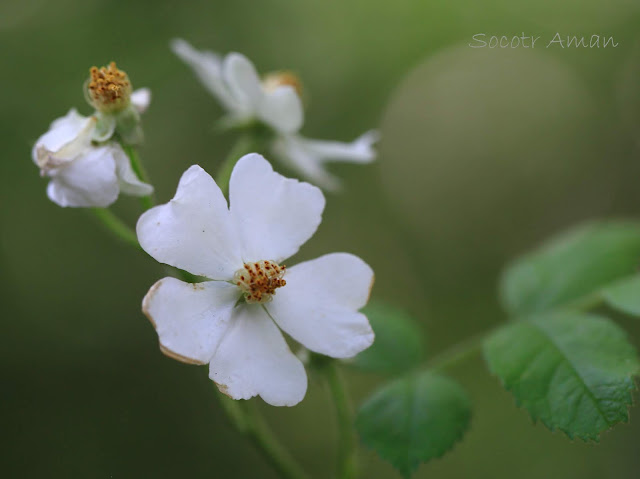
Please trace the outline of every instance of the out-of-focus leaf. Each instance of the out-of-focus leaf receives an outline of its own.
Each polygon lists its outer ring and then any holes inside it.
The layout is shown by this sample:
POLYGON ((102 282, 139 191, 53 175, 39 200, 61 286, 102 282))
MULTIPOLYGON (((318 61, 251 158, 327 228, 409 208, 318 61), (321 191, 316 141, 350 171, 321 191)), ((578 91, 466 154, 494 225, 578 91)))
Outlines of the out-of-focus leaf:
POLYGON ((640 224, 633 222, 602 222, 583 225, 562 234, 545 243, 537 250, 520 258, 507 268, 501 279, 500 292, 503 305, 510 314, 521 315, 545 311, 555 306, 570 303, 599 290, 615 281, 635 273, 640 263, 640 224))
POLYGON ((640 275, 635 275, 618 282, 604 289, 602 293, 603 297, 608 304, 615 309, 627 314, 640 317, 640 275))
POLYGON ((407 479, 414 472, 420 463, 439 457, 452 448, 461 438, 469 426, 471 414, 471 404, 465 391, 455 382, 448 378, 427 372, 417 375, 411 375, 386 385, 371 396, 362 406, 357 416, 356 425, 362 441, 366 446, 374 450, 384 459, 388 461, 407 479))
POLYGON ((635 350, 628 341, 625 332, 607 318, 577 313, 558 313, 538 316, 527 320, 512 323, 502 328, 487 339, 484 345, 484 354, 491 371, 498 376, 506 389, 512 392, 518 405, 526 408, 534 420, 541 420, 550 430, 560 429, 572 438, 576 436, 585 440, 598 440, 599 434, 617 423, 628 421, 628 407, 631 403, 634 386, 632 376, 638 373, 639 365, 635 350))
POLYGON ((395 373, 404 372, 418 365, 423 357, 423 343, 421 331, 414 320, 403 311, 396 308, 380 302, 374 302, 362 310, 366 314, 375 333, 375 340, 372 346, 359 354, 348 363, 362 370, 386 373, 395 373))

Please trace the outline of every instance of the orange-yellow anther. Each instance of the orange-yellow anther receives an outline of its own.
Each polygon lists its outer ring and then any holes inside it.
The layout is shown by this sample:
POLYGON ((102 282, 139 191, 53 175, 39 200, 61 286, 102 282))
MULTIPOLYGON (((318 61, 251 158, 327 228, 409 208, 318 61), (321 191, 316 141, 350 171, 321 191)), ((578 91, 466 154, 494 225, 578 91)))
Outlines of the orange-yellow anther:
POLYGON ((234 282, 240 288, 244 295, 247 303, 264 303, 270 301, 275 293, 276 289, 286 285, 286 281, 283 278, 286 268, 284 265, 280 266, 276 262, 272 261, 263 260, 253 263, 245 263, 243 268, 237 271, 234 275, 234 282))
POLYGON ((104 67, 98 68, 94 66, 90 70, 90 76, 87 86, 87 91, 90 103, 99 111, 107 113, 111 113, 122 110, 129 105, 132 88, 126 72, 118 69, 115 62, 111 62, 108 67, 104 67))
POLYGON ((279 87, 284 86, 292 86, 299 96, 302 97, 303 90, 301 81, 297 75, 289 71, 279 71, 267 74, 262 81, 263 88, 267 91, 273 91, 279 87))

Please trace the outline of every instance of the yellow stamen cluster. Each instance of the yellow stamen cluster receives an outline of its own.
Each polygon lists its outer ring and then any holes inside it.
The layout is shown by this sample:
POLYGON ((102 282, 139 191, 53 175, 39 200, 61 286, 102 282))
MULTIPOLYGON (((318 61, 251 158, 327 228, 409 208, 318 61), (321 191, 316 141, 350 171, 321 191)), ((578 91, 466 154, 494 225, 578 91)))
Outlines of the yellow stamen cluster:
POLYGON ((87 86, 87 91, 89 98, 91 104, 99 111, 107 113, 111 113, 122 110, 129 105, 132 88, 126 72, 118 69, 115 62, 111 62, 108 67, 104 67, 98 68, 94 66, 90 70, 90 77, 87 86))
POLYGON ((270 92, 282 86, 289 86, 293 87, 299 96, 302 97, 303 90, 301 81, 297 75, 289 71, 280 71, 267 74, 263 79, 262 84, 264 89, 270 92))
POLYGON ((237 271, 234 276, 234 281, 244 294, 247 303, 264 303, 270 301, 275 293, 276 289, 286 285, 286 281, 283 278, 286 268, 284 265, 280 266, 276 262, 263 260, 253 263, 245 263, 243 268, 237 271))

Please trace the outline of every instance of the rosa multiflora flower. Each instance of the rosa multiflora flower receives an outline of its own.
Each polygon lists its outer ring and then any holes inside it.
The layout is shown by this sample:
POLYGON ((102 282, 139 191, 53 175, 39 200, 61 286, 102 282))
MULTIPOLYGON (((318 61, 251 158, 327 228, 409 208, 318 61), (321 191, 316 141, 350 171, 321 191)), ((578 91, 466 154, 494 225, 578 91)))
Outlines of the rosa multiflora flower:
POLYGON ((82 116, 73 108, 65 116, 55 120, 48 131, 37 140, 32 150, 33 161, 40 169, 41 175, 51 178, 47 188, 48 197, 57 204, 64 207, 106 207, 116 200, 120 192, 136 196, 144 196, 152 193, 153 187, 138 180, 129 159, 119 143, 110 140, 116 131, 123 140, 140 137, 139 114, 145 111, 150 102, 151 92, 145 88, 131 92, 131 85, 125 73, 112 62, 108 67, 90 69, 91 77, 86 88, 90 104, 96 108, 96 112, 90 117, 82 116))
POLYGON ((142 248, 158 261, 210 279, 201 283, 191 284, 169 277, 159 280, 143 299, 143 310, 158 332, 161 349, 168 356, 192 364, 209 364, 211 378, 223 393, 235 399, 247 399, 259 394, 269 405, 296 405, 305 396, 307 381, 303 364, 290 350, 280 330, 311 351, 337 358, 352 357, 372 344, 374 335, 366 317, 357 311, 367 303, 373 279, 372 269, 358 257, 345 253, 330 254, 288 268, 283 261, 293 255, 313 234, 320 223, 325 201, 320 190, 309 184, 286 178, 274 172, 270 164, 257 153, 240 158, 232 173, 229 186, 229 205, 213 179, 200 166, 192 166, 182 176, 175 196, 169 203, 150 209, 141 216, 137 225, 138 238, 142 248))
POLYGON ((366 163, 373 161, 376 155, 372 145, 379 139, 376 131, 369 131, 351 143, 308 139, 299 134, 304 118, 303 106, 299 93, 299 81, 291 73, 285 72, 268 75, 261 81, 253 64, 244 56, 238 53, 231 53, 223 58, 211 51, 198 51, 184 40, 176 39, 171 44, 174 53, 193 69, 200 81, 228 112, 230 123, 242 124, 257 120, 273 130, 275 138, 271 145, 272 152, 307 179, 327 189, 335 189, 340 186, 338 179, 328 173, 324 167, 327 162, 336 161, 366 163))
POLYGON ((152 186, 139 181, 124 150, 116 141, 108 141, 114 130, 101 131, 98 127, 98 118, 94 116, 86 117, 79 114, 72 108, 66 116, 56 119, 51 125, 49 131, 39 138, 33 148, 32 155, 33 160, 40 169, 41 175, 51 178, 47 188, 47 195, 55 203, 64 207, 106 207, 116 200, 120 192, 136 196, 149 195, 153 190, 152 186))

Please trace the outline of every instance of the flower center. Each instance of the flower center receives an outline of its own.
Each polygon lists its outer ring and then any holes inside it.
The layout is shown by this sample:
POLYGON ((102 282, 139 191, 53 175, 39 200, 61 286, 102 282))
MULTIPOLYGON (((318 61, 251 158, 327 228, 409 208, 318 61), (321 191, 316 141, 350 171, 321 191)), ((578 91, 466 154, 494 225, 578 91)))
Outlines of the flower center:
POLYGON ((286 268, 285 264, 281 266, 273 261, 262 260, 254 263, 245 263, 243 268, 235 272, 234 277, 234 281, 243 293, 247 303, 262 303, 269 302, 274 294, 276 289, 287 284, 283 278, 286 268))
POLYGON ((128 106, 130 102, 130 97, 132 90, 131 84, 127 75, 124 71, 118 69, 115 62, 111 62, 108 67, 104 67, 98 68, 94 66, 90 70, 90 77, 87 84, 87 90, 89 103, 99 111, 107 113, 111 113, 122 110, 128 106))
POLYGON ((266 74, 262 81, 262 85, 265 91, 271 92, 281 86, 292 86, 300 98, 302 96, 303 91, 302 87, 302 83, 298 76, 289 71, 278 71, 266 74))

